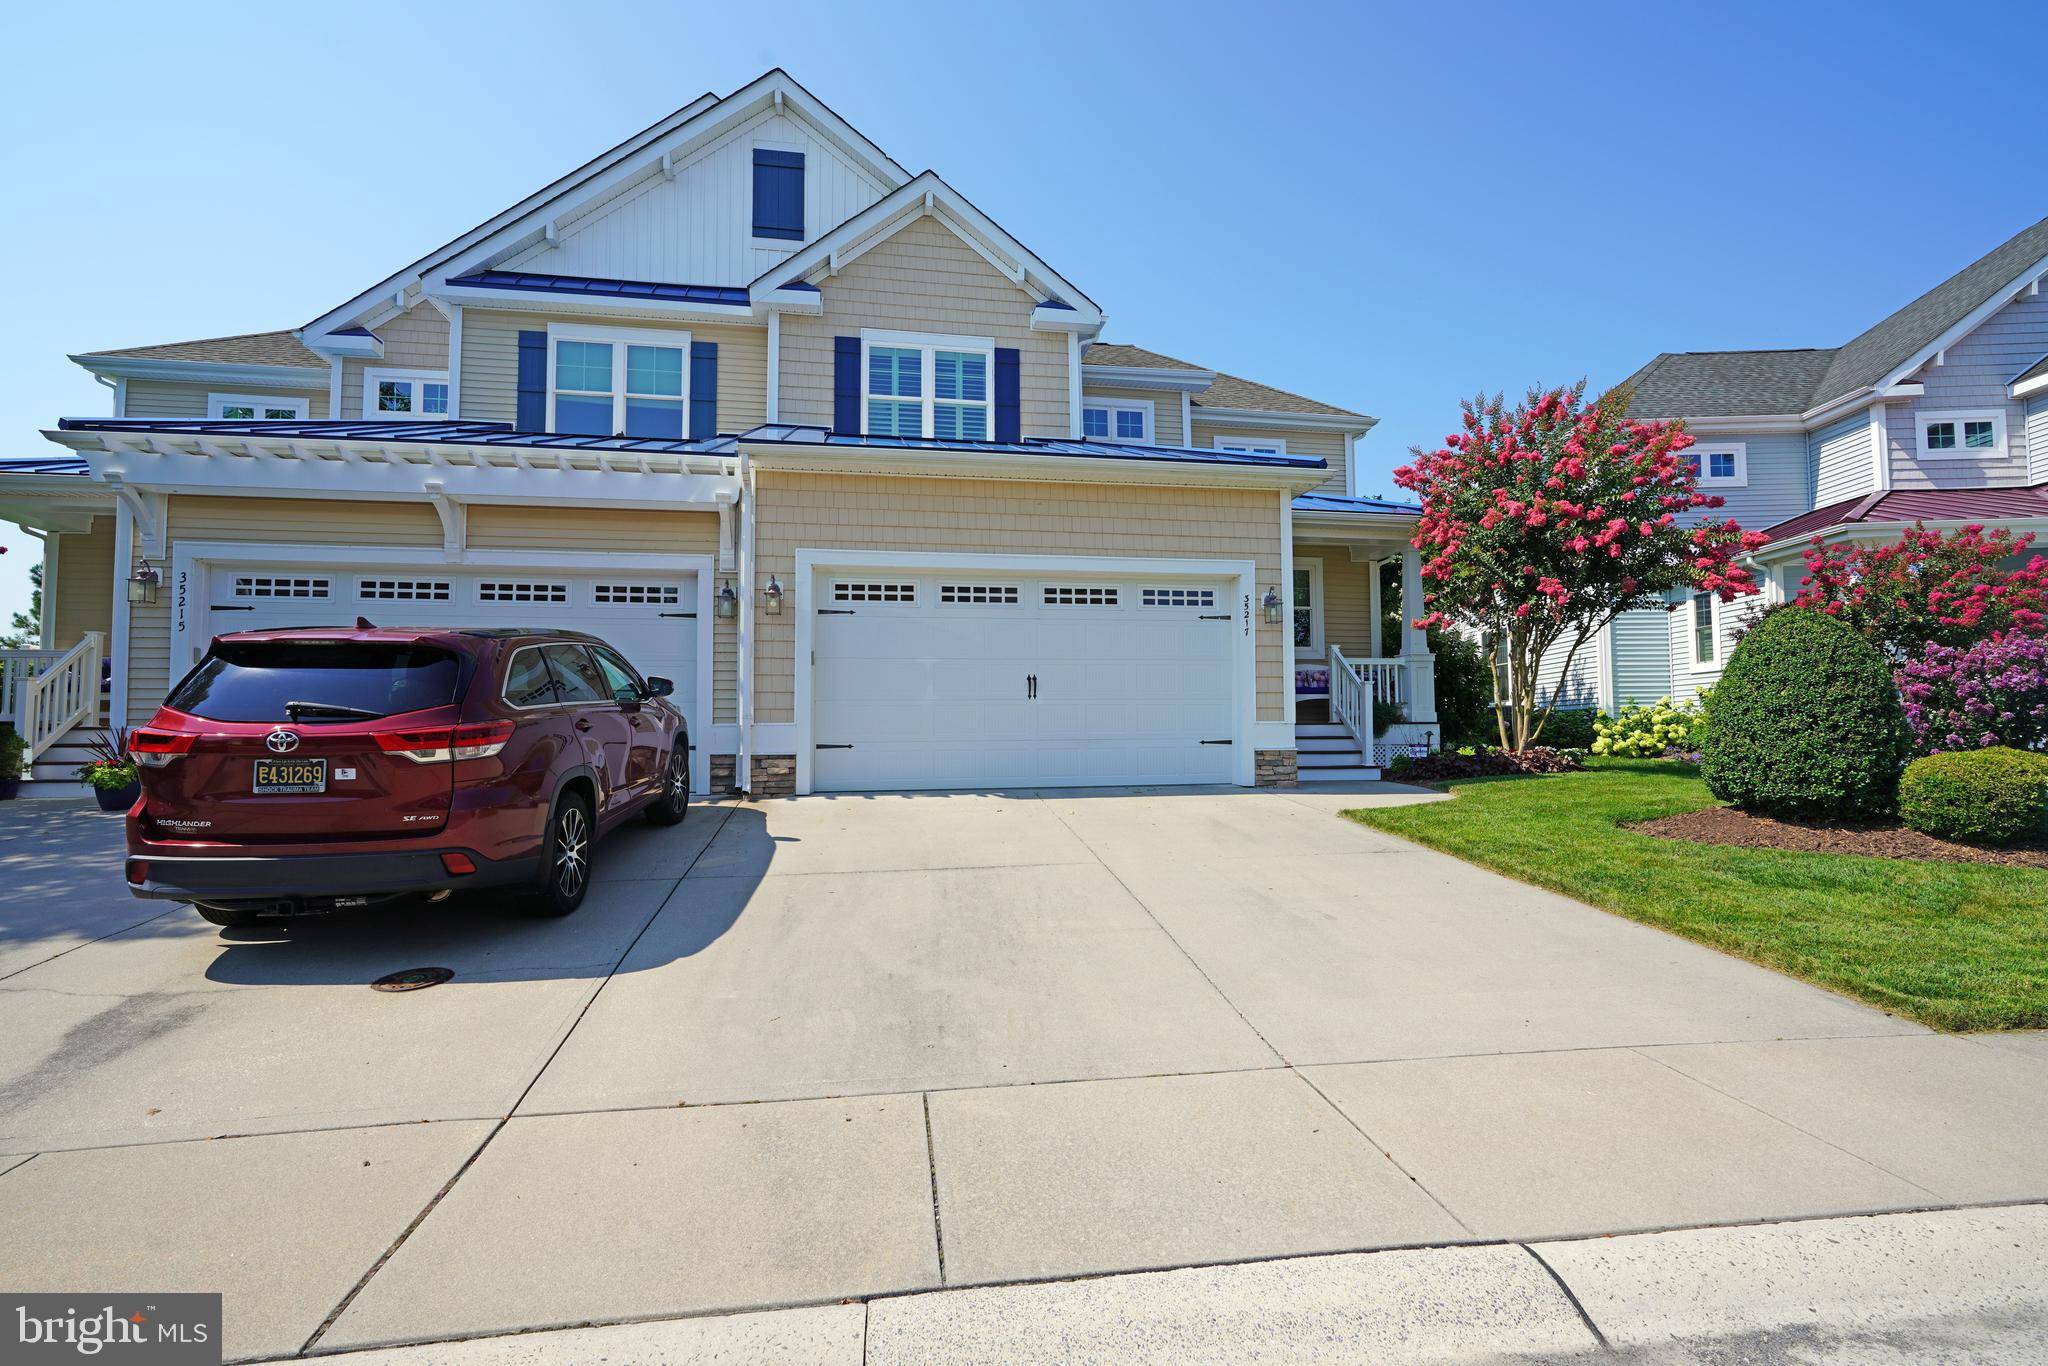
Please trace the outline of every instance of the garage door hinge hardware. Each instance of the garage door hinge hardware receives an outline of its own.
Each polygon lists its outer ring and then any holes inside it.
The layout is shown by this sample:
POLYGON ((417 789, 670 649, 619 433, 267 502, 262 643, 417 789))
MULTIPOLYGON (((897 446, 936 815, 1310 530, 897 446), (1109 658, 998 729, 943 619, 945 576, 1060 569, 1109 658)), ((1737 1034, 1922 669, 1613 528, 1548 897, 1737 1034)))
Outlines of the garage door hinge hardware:
POLYGON ((1203 745, 1222 745, 1227 746, 1235 743, 1230 739, 1211 739, 1198 742, 1203 745))
POLYGON ((824 750, 850 750, 855 747, 852 743, 835 744, 819 743, 814 746, 815 749, 824 750))
POLYGON ((853 609, 817 609, 817 615, 854 615, 855 613, 853 609))
POLYGON ((1198 619, 1205 620, 1229 621, 1234 620, 1230 614, 1202 614, 1198 619))
POLYGON ((662 618, 683 618, 692 619, 696 618, 698 614, 694 611, 686 612, 662 612, 658 614, 662 618))
POLYGON ((213 611, 240 611, 244 612, 256 610, 253 605, 243 604, 214 604, 209 609, 213 611))

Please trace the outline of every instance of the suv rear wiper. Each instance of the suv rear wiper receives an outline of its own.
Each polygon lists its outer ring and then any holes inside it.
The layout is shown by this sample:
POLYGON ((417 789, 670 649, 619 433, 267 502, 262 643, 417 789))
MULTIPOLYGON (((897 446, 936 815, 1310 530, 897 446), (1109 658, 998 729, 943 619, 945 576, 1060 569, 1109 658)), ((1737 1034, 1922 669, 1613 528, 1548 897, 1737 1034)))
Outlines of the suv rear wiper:
POLYGON ((300 719, 302 713, 315 713, 326 716, 356 719, 381 719, 382 713, 342 705, 313 701, 293 700, 285 702, 284 707, 289 719, 296 721, 300 719))

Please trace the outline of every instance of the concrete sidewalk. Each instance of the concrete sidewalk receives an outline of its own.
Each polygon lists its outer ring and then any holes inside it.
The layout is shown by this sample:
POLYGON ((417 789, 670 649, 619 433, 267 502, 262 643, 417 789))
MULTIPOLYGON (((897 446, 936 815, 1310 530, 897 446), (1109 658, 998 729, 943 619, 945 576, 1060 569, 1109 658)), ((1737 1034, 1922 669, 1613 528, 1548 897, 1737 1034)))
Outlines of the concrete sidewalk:
POLYGON ((827 1366, 1112 1361, 1137 1364, 1360 1361, 1453 1362, 1623 1359, 1668 1362, 2040 1361, 2048 1337, 2048 1207, 2035 1205, 1697 1230, 1592 1240, 1387 1251, 928 1293, 751 1314, 634 1323, 342 1354, 342 1366, 529 1366, 564 1360, 630 1361, 642 1365, 812 1362, 827 1366))

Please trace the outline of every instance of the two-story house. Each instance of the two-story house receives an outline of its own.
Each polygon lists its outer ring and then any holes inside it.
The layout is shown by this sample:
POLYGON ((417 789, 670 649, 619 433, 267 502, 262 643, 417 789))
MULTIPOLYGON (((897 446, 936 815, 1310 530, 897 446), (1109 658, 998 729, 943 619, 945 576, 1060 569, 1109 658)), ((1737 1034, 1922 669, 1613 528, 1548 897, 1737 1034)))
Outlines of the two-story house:
POLYGON ((47 537, 46 648, 8 659, 6 707, 46 757, 96 713, 143 722, 217 632, 323 623, 576 625, 609 638, 646 671, 673 677, 695 741, 695 785, 760 793, 1028 785, 1269 783, 1374 773, 1378 743, 1424 741, 1434 727, 1431 663, 1420 632, 1381 640, 1378 566, 1401 559, 1408 606, 1420 599, 1411 507, 1357 497, 1355 447, 1374 419, 1135 346, 1106 343, 1099 301, 933 172, 911 173, 781 70, 721 98, 707 94, 306 323, 290 330, 75 355, 112 392, 111 416, 63 419, 47 434, 66 454, 0 466, 0 512, 47 537))
POLYGON ((1665 611, 1628 613, 1581 652, 1564 678, 1561 657, 1547 661, 1544 681, 1569 703, 1606 708, 1660 698, 1690 699, 1720 676, 1742 622, 1765 604, 1795 597, 1812 542, 1887 542, 1915 523, 1942 530, 1971 524, 2048 534, 2048 253, 2048 219, 2026 229, 1838 348, 1660 354, 1624 382, 1633 418, 1683 420, 1698 442, 1686 455, 1697 463, 1701 487, 1727 500, 1719 512, 1770 538, 1753 556, 1764 593, 1729 605, 1699 593, 1665 611))

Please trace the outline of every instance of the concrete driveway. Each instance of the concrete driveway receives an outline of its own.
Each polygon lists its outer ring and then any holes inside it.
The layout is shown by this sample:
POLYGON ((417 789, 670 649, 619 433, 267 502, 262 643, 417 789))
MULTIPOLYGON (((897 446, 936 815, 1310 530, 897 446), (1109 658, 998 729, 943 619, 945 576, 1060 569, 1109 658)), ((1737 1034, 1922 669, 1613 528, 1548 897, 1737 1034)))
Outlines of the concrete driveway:
POLYGON ((2039 1040, 1946 1038, 1783 977, 1339 820, 1339 808, 1409 796, 1383 788, 1357 794, 1146 791, 839 797, 698 808, 680 830, 627 829, 600 849, 598 888, 574 918, 532 922, 485 896, 431 914, 378 912, 257 931, 216 930, 182 907, 154 916, 118 886, 118 822, 70 806, 13 807, 0 874, 0 1285, 225 1291, 229 1356, 239 1358, 1323 1253, 1545 1239, 2048 1198, 2048 1052, 2039 1040), (453 968, 452 983, 400 996, 367 990, 374 977, 416 965, 453 968))

